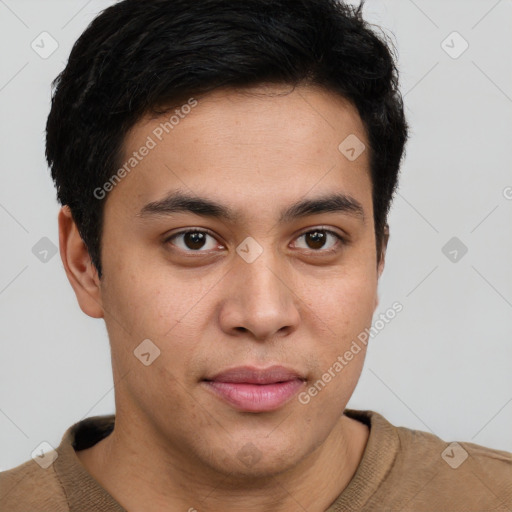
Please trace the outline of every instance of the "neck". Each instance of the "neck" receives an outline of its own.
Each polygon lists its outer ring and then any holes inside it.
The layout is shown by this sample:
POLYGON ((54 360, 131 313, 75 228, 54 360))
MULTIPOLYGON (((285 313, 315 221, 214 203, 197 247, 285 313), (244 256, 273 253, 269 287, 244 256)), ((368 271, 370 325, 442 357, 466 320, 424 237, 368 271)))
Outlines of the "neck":
POLYGON ((291 469, 278 474, 247 478, 215 473, 199 461, 194 461, 173 447, 169 446, 154 433, 150 433, 131 418, 128 422, 118 412, 114 430, 109 436, 88 449, 77 452, 77 456, 88 472, 127 510, 142 510, 150 508, 154 512, 177 510, 212 512, 220 510, 227 512, 243 510, 258 512, 289 512, 304 509, 310 512, 324 512, 344 490, 352 478, 361 460, 368 438, 369 430, 366 425, 342 415, 333 429, 323 443, 291 469))

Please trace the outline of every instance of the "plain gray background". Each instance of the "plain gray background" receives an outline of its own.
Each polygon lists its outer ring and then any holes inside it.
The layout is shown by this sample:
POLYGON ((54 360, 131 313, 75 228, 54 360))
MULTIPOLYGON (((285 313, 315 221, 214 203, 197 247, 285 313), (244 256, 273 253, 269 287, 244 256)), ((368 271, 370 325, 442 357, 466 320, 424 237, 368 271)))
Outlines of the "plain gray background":
MULTIPOLYGON (((380 283, 380 306, 375 318, 398 300, 404 310, 371 340, 363 374, 348 407, 376 410, 394 424, 431 432, 447 441, 467 441, 512 452, 512 60, 511 56, 512 8, 511 0, 387 0, 367 0, 364 17, 383 28, 396 45, 407 117, 412 130, 402 168, 401 184, 390 217, 391 234, 386 267, 380 283), (456 245, 443 248, 454 236, 456 245), (468 251, 462 256, 462 243, 468 251)), ((48 253, 46 262, 36 257, 39 240, 45 237, 58 246, 57 217, 59 207, 44 156, 44 129, 49 109, 50 83, 64 67, 72 45, 94 16, 113 1, 80 1, 0 0, 0 32, 2 55, 0 70, 1 156, 0 220, 2 239, 2 263, 0 268, 1 346, 0 369, 0 471, 23 463, 43 440, 57 447, 66 428, 84 417, 115 412, 108 340, 103 321, 89 318, 80 311, 58 254, 48 253), (44 59, 31 46, 33 40, 50 52, 52 41, 41 32, 48 32, 59 47, 44 59)))

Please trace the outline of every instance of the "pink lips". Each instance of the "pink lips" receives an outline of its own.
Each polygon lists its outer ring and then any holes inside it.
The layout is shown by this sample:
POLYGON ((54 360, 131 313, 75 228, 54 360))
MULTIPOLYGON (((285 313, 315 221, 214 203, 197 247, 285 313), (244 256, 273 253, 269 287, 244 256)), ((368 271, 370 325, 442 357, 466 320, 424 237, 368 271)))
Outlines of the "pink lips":
POLYGON ((205 385, 218 396, 240 410, 247 412, 263 412, 275 410, 281 407, 303 387, 305 379, 296 372, 280 366, 274 366, 264 369, 258 369, 251 367, 238 367, 220 373, 213 377, 203 381, 205 385))

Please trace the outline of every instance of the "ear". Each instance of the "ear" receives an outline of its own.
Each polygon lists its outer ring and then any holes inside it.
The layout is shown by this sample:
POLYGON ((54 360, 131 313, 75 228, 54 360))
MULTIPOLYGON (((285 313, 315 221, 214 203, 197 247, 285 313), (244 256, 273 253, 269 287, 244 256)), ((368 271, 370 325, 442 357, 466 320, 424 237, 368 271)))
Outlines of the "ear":
POLYGON ((384 269, 386 252, 388 244, 389 238, 389 226, 387 223, 384 227, 382 240, 381 247, 378 249, 381 251, 381 255, 378 266, 378 277, 379 279, 384 269))
POLYGON ((80 235, 77 227, 71 213, 69 206, 65 205, 60 209, 58 217, 60 254, 67 277, 76 295, 80 307, 85 314, 94 318, 104 318, 101 296, 100 281, 96 269, 92 262, 87 248, 80 235))
MULTIPOLYGON (((389 239, 389 226, 387 223, 384 227, 382 239, 380 248, 377 248, 377 250, 380 250, 380 259, 377 267, 378 279, 380 279, 384 269, 386 252, 389 239)), ((374 311, 378 308, 379 301, 378 291, 376 291, 375 298, 374 311)))

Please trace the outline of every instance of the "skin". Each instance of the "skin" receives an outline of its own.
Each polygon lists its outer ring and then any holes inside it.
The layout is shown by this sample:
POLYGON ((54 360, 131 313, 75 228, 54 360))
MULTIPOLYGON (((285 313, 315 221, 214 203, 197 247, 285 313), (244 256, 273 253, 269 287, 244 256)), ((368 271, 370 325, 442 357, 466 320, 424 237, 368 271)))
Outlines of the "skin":
MULTIPOLYGON (((59 212, 60 251, 64 267, 82 310, 91 317, 104 318, 110 339, 115 387, 116 425, 112 434, 92 447, 76 453, 84 466, 126 510, 271 511, 297 511, 299 505, 310 512, 325 511, 348 484, 362 457, 369 433, 366 425, 342 415, 362 372, 365 348, 307 404, 300 403, 296 396, 276 411, 255 413, 238 411, 204 387, 203 379, 225 369, 246 365, 262 368, 278 364, 297 370, 307 377, 302 392, 319 379, 370 323, 378 303, 377 284, 383 269, 387 237, 383 243, 381 259, 377 266, 368 150, 351 162, 337 149, 340 142, 353 133, 368 146, 365 129, 355 108, 339 96, 316 87, 269 85, 242 90, 217 90, 198 99, 198 105, 108 194, 105 206, 102 251, 103 276, 100 281, 67 207, 59 212), (138 214, 143 206, 177 189, 222 203, 240 214, 235 223, 186 212, 146 217, 138 214), (280 211, 296 201, 318 197, 335 192, 349 195, 363 205, 364 219, 346 212, 323 212, 279 223, 280 211), (209 229, 212 233, 199 256, 183 236, 163 241, 183 228, 209 229), (147 337, 162 351, 150 366, 144 366, 132 351, 147 337), (235 249, 249 235, 264 249, 255 262, 247 263, 235 249), (323 247, 300 235, 318 228, 328 229, 346 237, 346 244, 330 236, 323 247), (243 463, 237 455, 249 444, 260 459, 251 464, 243 463)), ((142 118, 126 137, 124 149, 127 158, 142 145, 162 119, 142 118)))

